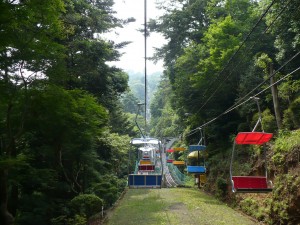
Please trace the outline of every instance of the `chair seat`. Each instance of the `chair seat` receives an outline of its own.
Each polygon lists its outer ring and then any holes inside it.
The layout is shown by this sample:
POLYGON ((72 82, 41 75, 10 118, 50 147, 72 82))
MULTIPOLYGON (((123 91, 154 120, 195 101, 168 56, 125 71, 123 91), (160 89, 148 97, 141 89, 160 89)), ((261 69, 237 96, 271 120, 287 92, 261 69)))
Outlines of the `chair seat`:
POLYGON ((267 178, 263 176, 232 176, 232 182, 233 188, 232 186, 233 191, 240 192, 268 192, 273 191, 271 190, 273 189, 268 187, 267 178))
POLYGON ((173 165, 185 165, 185 161, 173 161, 173 163, 172 161, 173 165))
POLYGON ((189 149, 190 152, 197 151, 202 151, 206 149, 206 146, 202 145, 191 145, 190 144, 189 149))
POLYGON ((206 173, 206 168, 203 166, 187 166, 187 172, 190 173, 206 173))

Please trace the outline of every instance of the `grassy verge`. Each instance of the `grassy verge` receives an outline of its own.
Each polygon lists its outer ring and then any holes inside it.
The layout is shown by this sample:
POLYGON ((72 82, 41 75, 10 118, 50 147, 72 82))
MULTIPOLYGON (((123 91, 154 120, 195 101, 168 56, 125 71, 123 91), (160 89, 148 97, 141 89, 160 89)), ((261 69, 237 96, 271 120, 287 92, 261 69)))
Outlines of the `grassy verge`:
POLYGON ((232 224, 237 225, 253 225, 257 223, 244 216, 210 196, 196 189, 188 188, 175 188, 171 189, 152 189, 128 190, 128 191, 118 206, 107 220, 106 225, 141 225, 175 225, 184 224, 197 225, 201 224, 206 225, 232 224))

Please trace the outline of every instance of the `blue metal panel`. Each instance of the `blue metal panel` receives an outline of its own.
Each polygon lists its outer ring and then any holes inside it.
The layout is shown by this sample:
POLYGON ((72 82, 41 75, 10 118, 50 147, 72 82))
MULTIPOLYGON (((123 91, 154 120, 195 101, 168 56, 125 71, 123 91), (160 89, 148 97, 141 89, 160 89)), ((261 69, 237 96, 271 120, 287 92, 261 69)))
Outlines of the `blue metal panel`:
POLYGON ((157 185, 156 182, 157 184, 156 180, 156 176, 154 175, 149 175, 147 176, 146 177, 146 185, 151 186, 156 186, 157 185))
POLYGON ((143 176, 136 175, 134 178, 134 185, 145 185, 145 177, 143 176))
POLYGON ((147 187, 159 187, 161 186, 161 182, 162 176, 160 175, 142 175, 130 174, 129 176, 128 183, 129 187, 133 187, 135 188, 142 187, 140 188, 147 187))
POLYGON ((162 176, 160 175, 155 176, 157 177, 157 183, 156 181, 157 186, 161 186, 162 176))
POLYGON ((206 172, 206 168, 203 166, 187 166, 187 169, 188 173, 204 173, 206 172))
POLYGON ((206 149, 206 146, 204 145, 191 145, 190 144, 189 149, 190 152, 197 151, 202 151, 206 149))
POLYGON ((128 180, 128 184, 129 186, 133 185, 134 181, 134 177, 131 175, 129 175, 128 180))

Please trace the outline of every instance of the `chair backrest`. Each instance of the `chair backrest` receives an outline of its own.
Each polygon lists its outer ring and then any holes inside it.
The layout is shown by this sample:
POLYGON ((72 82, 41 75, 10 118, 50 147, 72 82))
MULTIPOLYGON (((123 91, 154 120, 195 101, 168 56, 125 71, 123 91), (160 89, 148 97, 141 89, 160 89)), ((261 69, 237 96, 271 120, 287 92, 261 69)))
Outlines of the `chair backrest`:
POLYGON ((139 165, 138 168, 139 171, 154 171, 155 170, 155 166, 153 165, 139 165))

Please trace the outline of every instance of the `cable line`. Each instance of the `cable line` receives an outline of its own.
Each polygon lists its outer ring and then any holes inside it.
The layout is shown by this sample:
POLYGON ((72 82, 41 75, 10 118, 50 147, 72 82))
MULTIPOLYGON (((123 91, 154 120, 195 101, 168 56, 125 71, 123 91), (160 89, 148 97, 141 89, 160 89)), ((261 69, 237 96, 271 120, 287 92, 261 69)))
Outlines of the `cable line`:
MULTIPOLYGON (((216 82, 219 77, 227 68, 233 59, 241 49, 243 45, 244 45, 258 25, 266 15, 275 2, 277 0, 273 0, 264 12, 248 34, 244 39, 243 41, 235 52, 231 57, 223 68, 218 74, 212 82, 210 82, 209 86, 206 90, 203 95, 204 98, 205 96, 205 95, 211 87, 214 82, 216 82)), ((201 108, 203 108, 202 106, 201 108)))
MULTIPOLYGON (((300 54, 300 52, 298 52, 290 59, 286 62, 276 71, 265 80, 256 87, 232 106, 224 112, 218 116, 206 123, 190 131, 186 136, 188 136, 192 135, 197 132, 199 128, 203 127, 211 123, 220 117, 230 112, 236 108, 244 104, 249 101, 249 99, 239 104, 239 102, 240 102, 252 93, 261 86, 268 81, 268 79, 274 76, 285 66, 296 57, 300 54)), ((243 45, 248 41, 250 36, 259 24, 269 11, 270 9, 274 4, 276 0, 273 0, 261 16, 260 18, 252 28, 248 35, 245 38, 237 50, 231 57, 223 69, 218 74, 212 82, 211 81, 208 88, 207 88, 202 96, 205 97, 206 93, 209 91, 212 86, 212 85, 220 76, 230 64, 233 59, 239 52, 242 48, 243 45)), ((291 0, 289 0, 283 7, 273 20, 266 28, 263 33, 262 32, 258 40, 260 40, 263 34, 266 34, 267 32, 275 23, 282 14, 287 7, 291 2, 291 0)), ((210 100, 220 88, 224 82, 228 79, 236 68, 237 68, 238 64, 235 64, 235 66, 233 69, 218 86, 211 95, 200 108, 197 112, 198 113, 210 100)), ((254 43, 250 48, 249 50, 254 49, 252 48, 256 45, 254 43)), ((297 71, 293 71, 290 75, 297 71)), ((277 81, 276 83, 272 85, 272 86, 278 83, 277 81)), ((259 94, 265 91, 265 90, 261 92, 259 92, 259 94)), ((278 80, 281 81, 282 79, 278 80)), ((271 87, 270 85, 268 88, 271 87)))
MULTIPOLYGON (((230 77, 235 70, 239 64, 237 63, 236 63, 234 68, 233 69, 218 86, 211 95, 205 102, 197 111, 196 113, 198 113, 210 100, 221 87, 226 80, 230 77)), ((263 33, 261 33, 259 38, 258 41, 260 41, 263 34, 267 34, 265 33, 273 26, 276 21, 287 7, 291 2, 291 0, 289 0, 281 10, 276 16, 274 20, 267 26, 263 33)), ((209 84, 211 84, 216 81, 216 80, 226 68, 229 64, 228 62, 224 69, 219 73, 214 81, 209 84)), ((247 39, 253 31, 254 29, 261 20, 261 18, 252 29, 248 36, 247 35, 247 39)), ((240 47, 234 54, 232 58, 236 55, 236 53, 240 50, 242 45, 247 41, 245 39, 244 41, 240 47)), ((265 12, 261 17, 264 16, 271 6, 272 3, 273 6, 274 2, 274 1, 269 5, 269 6, 265 12)), ((248 51, 253 49, 253 48, 256 44, 254 43, 250 48, 248 51)), ((202 96, 204 97, 210 87, 209 87, 202 96)), ((271 78, 272 76, 268 77, 271 78)))
MULTIPOLYGON (((300 67, 298 67, 298 68, 294 70, 290 73, 286 75, 277 81, 270 85, 266 88, 256 94, 239 104, 234 106, 232 106, 216 117, 205 123, 196 128, 191 131, 186 135, 185 135, 186 137, 191 135, 195 133, 196 133, 196 131, 204 127, 218 119, 224 115, 230 112, 244 104, 250 100, 254 97, 258 96, 259 95, 267 90, 271 87, 275 85, 285 79, 289 76, 293 74, 299 70, 300 70, 300 67)), ((257 88, 258 87, 254 88, 257 89, 257 88)), ((253 92, 253 91, 254 90, 250 91, 253 92)), ((249 94, 248 92, 247 96, 249 94)))
POLYGON ((300 51, 293 56, 287 61, 277 70, 271 74, 271 75, 267 77, 267 79, 263 81, 248 93, 243 97, 236 102, 233 106, 233 107, 248 96, 253 92, 260 87, 265 83, 271 78, 273 77, 284 67, 294 59, 300 54, 300 51))

